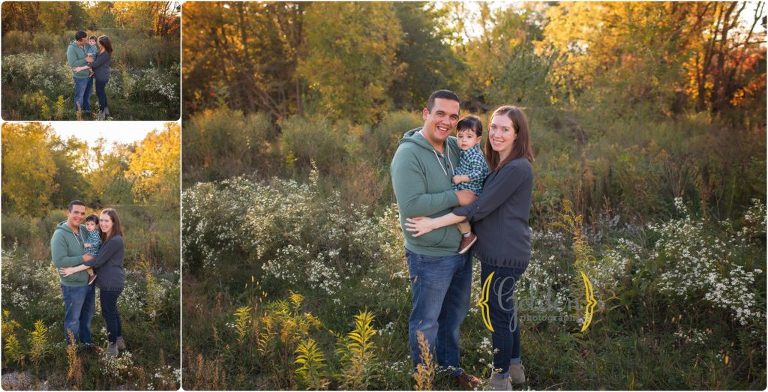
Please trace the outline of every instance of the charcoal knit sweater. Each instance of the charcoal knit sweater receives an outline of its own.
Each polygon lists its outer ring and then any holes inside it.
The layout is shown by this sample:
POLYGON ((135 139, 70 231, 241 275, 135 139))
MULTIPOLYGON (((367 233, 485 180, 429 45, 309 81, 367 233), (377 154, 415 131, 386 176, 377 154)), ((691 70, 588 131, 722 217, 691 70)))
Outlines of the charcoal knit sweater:
POLYGON ((531 231, 528 223, 532 198, 533 176, 531 163, 526 158, 519 158, 509 162, 499 169, 492 171, 486 179, 482 193, 474 203, 454 209, 453 214, 467 217, 472 224, 473 230, 479 238, 474 248, 475 253, 482 263, 500 267, 527 266, 531 255, 531 231))
POLYGON ((124 243, 121 235, 116 235, 103 243, 98 255, 93 259, 83 264, 94 268, 97 275, 96 284, 100 289, 107 290, 123 290, 125 282, 125 275, 123 266, 124 252, 124 243))

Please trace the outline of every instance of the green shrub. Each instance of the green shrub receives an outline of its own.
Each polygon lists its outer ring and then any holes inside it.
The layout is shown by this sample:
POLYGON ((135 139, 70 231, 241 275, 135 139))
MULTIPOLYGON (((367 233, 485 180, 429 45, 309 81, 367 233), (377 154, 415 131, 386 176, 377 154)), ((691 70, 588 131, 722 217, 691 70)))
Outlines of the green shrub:
POLYGON ((281 132, 279 139, 280 147, 287 167, 294 167, 308 170, 314 161, 321 172, 328 173, 332 168, 345 160, 347 156, 345 145, 347 145, 347 129, 343 127, 337 128, 326 118, 318 115, 311 117, 304 117, 296 115, 278 122, 281 132))
POLYGON ((185 179, 192 178, 199 180, 216 180, 244 174, 251 174, 253 170, 258 170, 262 173, 271 173, 279 163, 275 163, 274 154, 269 143, 274 137, 274 129, 267 115, 262 113, 253 114, 245 116, 240 112, 223 108, 203 111, 192 116, 184 125, 183 150, 184 155, 183 166, 185 179))

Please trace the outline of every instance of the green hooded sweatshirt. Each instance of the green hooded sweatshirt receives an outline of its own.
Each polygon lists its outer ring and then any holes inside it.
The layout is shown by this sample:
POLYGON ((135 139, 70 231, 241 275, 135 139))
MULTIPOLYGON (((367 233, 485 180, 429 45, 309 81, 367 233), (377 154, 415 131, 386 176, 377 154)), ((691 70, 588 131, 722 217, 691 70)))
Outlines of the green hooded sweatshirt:
MULTIPOLYGON (((79 231, 80 236, 79 240, 68 225, 66 220, 57 225, 51 240, 51 246, 52 262, 56 268, 77 266, 83 263, 82 257, 84 253, 83 241, 87 236, 88 232, 84 225, 80 225, 79 231)), ((88 284, 88 275, 86 271, 81 271, 63 278, 60 274, 60 281, 62 285, 69 286, 83 286, 88 284)))
MULTIPOLYGON (((72 41, 69 45, 66 52, 67 62, 70 67, 73 68, 82 66, 87 65, 85 48, 82 48, 78 46, 76 41, 72 41)), ((76 72, 73 75, 78 78, 87 78, 89 73, 87 69, 82 71, 76 72)))
POLYGON ((421 255, 432 256, 457 256, 461 235, 454 225, 435 230, 419 237, 413 237, 405 228, 406 218, 422 216, 437 217, 450 213, 454 207, 459 205, 452 183, 454 171, 458 164, 459 150, 455 137, 449 137, 443 155, 436 151, 420 132, 421 128, 416 128, 405 133, 394 155, 390 169, 393 187, 399 210, 401 227, 404 233, 406 249, 421 255))

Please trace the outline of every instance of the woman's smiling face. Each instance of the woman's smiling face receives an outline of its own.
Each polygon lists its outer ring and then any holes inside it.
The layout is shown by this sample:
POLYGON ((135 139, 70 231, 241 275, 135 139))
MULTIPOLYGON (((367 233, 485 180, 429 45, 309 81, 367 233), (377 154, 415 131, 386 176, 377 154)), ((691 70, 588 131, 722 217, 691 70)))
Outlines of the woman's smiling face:
POLYGON ((102 232, 107 233, 107 235, 111 234, 111 230, 113 225, 113 223, 110 216, 105 213, 100 214, 99 223, 102 232))
POLYGON ((506 115, 493 116, 489 129, 489 134, 488 139, 494 151, 498 152, 502 160, 510 154, 515 141, 517 137, 517 134, 514 128, 512 120, 506 115))

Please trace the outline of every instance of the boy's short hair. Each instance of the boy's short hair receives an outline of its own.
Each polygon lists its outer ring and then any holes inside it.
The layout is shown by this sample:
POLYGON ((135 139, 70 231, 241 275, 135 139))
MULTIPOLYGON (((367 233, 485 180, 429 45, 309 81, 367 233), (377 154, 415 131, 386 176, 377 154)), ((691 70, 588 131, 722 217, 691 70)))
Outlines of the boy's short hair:
POLYGON ((457 124, 457 135, 460 130, 469 129, 473 131, 478 137, 482 136, 483 126, 481 120, 477 117, 473 115, 468 115, 461 119, 457 124))
POLYGON ((96 224, 100 223, 99 222, 99 218, 97 215, 93 214, 92 214, 85 218, 85 222, 93 222, 96 224))
POLYGON ((94 35, 93 35, 89 37, 89 40, 97 40, 97 37, 94 35))

